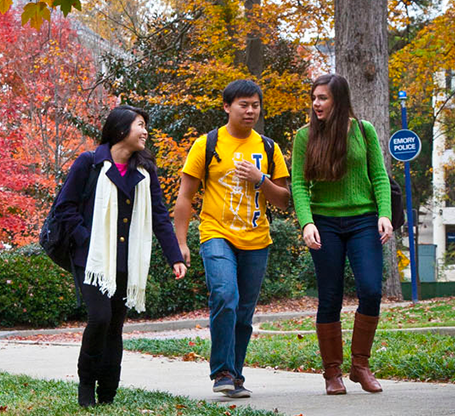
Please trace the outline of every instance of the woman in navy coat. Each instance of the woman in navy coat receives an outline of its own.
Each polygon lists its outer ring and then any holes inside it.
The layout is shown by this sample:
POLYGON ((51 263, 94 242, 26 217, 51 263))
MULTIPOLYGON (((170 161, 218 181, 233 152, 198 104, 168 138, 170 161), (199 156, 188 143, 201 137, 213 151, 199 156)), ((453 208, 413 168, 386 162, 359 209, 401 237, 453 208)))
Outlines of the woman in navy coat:
POLYGON ((73 243, 72 257, 75 268, 75 277, 88 311, 88 322, 84 332, 78 363, 79 386, 78 393, 79 404, 85 407, 95 405, 95 384, 99 403, 112 403, 119 384, 123 348, 122 329, 128 307, 133 307, 140 312, 145 309, 145 287, 150 261, 152 232, 157 237, 166 258, 177 278, 185 277, 186 269, 167 210, 162 201, 161 191, 152 154, 146 147, 148 115, 143 110, 129 106, 119 106, 112 110, 103 127, 101 143, 95 151, 82 153, 73 164, 57 201, 56 211, 73 243), (87 198, 83 197, 91 172, 98 174, 95 190, 87 198))

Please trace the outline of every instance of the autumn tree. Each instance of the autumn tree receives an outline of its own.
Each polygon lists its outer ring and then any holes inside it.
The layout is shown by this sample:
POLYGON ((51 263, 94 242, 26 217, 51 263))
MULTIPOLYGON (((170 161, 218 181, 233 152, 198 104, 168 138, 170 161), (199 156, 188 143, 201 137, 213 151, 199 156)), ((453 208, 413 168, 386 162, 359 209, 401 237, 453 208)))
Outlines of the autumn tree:
MULTIPOLYGON (((94 137, 100 124, 100 118, 110 105, 108 98, 105 93, 98 91, 93 92, 88 89, 93 84, 96 71, 90 54, 74 41, 76 34, 71 28, 68 20, 54 19, 52 25, 44 24, 40 31, 22 26, 17 10, 11 10, 4 15, 0 15, 0 61, 1 71, 0 110, 6 117, 2 117, 2 137, 6 142, 11 139, 11 143, 3 148, 2 161, 10 164, 9 174, 1 177, 0 190, 6 202, 3 208, 17 218, 15 227, 11 228, 12 221, 0 226, 4 233, 0 240, 19 245, 36 238, 40 223, 54 194, 55 186, 60 184, 71 163, 80 152, 94 147, 94 137), (23 221, 22 228, 18 228, 19 220, 23 221)), ((1 216, 0 221, 5 220, 5 216, 1 216)))

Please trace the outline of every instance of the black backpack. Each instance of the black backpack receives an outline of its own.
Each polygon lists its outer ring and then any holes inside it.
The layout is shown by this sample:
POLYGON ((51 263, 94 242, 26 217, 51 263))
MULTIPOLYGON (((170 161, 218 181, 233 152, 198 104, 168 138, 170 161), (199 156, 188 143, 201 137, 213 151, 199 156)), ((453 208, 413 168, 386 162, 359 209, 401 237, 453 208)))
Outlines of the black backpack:
MULTIPOLYGON (((402 191, 398 183, 389 175, 389 179, 391 190, 391 205, 392 217, 391 222, 394 231, 400 228, 405 223, 404 208, 402 193, 402 191)), ((366 133, 364 128, 363 121, 360 121, 359 124, 360 129, 366 145, 367 144, 366 133)))
MULTIPOLYGON (((205 173, 204 188, 207 181, 209 170, 208 168, 214 156, 219 163, 221 159, 216 150, 215 150, 218 138, 218 129, 214 129, 207 134, 206 150, 205 159, 205 173)), ((274 142, 271 138, 261 135, 265 151, 267 155, 268 166, 267 173, 272 179, 275 166, 275 163, 273 159, 274 153, 274 142)), ((266 210, 266 214, 270 224, 272 223, 272 217, 270 208, 267 206, 266 210)))
MULTIPOLYGON (((52 261, 64 269, 74 274, 71 253, 71 242, 69 236, 65 231, 62 223, 58 219, 55 212, 57 203, 61 190, 60 190, 53 202, 51 209, 44 222, 39 235, 39 243, 52 261)), ((90 173, 83 194, 80 208, 91 195, 95 189, 101 166, 95 166, 92 162, 90 173)), ((94 157, 94 152, 91 152, 94 157)))

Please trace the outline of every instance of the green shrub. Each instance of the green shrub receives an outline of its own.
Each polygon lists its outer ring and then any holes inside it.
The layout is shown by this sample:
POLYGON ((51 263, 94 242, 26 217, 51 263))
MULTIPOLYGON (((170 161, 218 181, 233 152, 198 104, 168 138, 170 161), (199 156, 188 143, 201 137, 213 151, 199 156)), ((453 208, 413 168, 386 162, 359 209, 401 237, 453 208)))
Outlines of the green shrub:
POLYGON ((199 235, 197 222, 192 222, 189 227, 188 236, 188 244, 191 254, 191 265, 185 278, 177 280, 168 264, 164 259, 161 248, 156 238, 153 241, 152 256, 150 270, 150 276, 148 284, 146 300, 146 309, 145 316, 150 317, 160 317, 179 312, 196 310, 207 306, 207 291, 205 281, 205 275, 202 260, 199 254, 199 235))
POLYGON ((273 243, 270 247, 268 265, 261 292, 259 302, 263 303, 268 302, 273 299, 284 298, 295 298, 305 295, 306 283, 301 277, 302 258, 305 254, 304 249, 298 228, 294 225, 292 221, 274 218, 270 230, 273 243))
POLYGON ((0 326, 5 327, 23 325, 41 327, 57 325, 66 320, 80 318, 83 314, 82 309, 76 307, 76 302, 74 284, 72 276, 56 265, 35 246, 30 246, 24 249, 9 252, 5 252, 0 255, 0 326))

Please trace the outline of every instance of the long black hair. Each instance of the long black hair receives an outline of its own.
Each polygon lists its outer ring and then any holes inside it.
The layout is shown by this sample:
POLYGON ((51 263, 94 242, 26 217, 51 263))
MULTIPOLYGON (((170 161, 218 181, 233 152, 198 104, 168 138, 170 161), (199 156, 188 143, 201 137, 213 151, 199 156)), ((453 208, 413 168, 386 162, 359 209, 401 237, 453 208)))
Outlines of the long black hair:
POLYGON ((345 175, 347 168, 346 164, 347 154, 347 137, 349 121, 350 117, 357 119, 354 114, 351 102, 349 85, 346 79, 340 75, 336 74, 327 74, 319 77, 315 80, 312 86, 311 93, 312 101, 315 89, 319 86, 326 84, 333 98, 333 108, 326 120, 319 120, 312 105, 311 110, 309 129, 309 137, 307 147, 304 172, 307 180, 313 180, 336 181, 340 179, 345 175))
MULTIPOLYGON (((142 109, 127 105, 122 105, 114 108, 109 114, 102 129, 101 144, 109 143, 109 148, 126 138, 130 132, 132 124, 138 116, 142 116, 147 125, 150 116, 142 109)), ((142 166, 147 169, 156 169, 156 165, 155 158, 149 148, 145 148, 144 150, 133 153, 128 162, 129 168, 137 168, 138 166, 142 166)))

